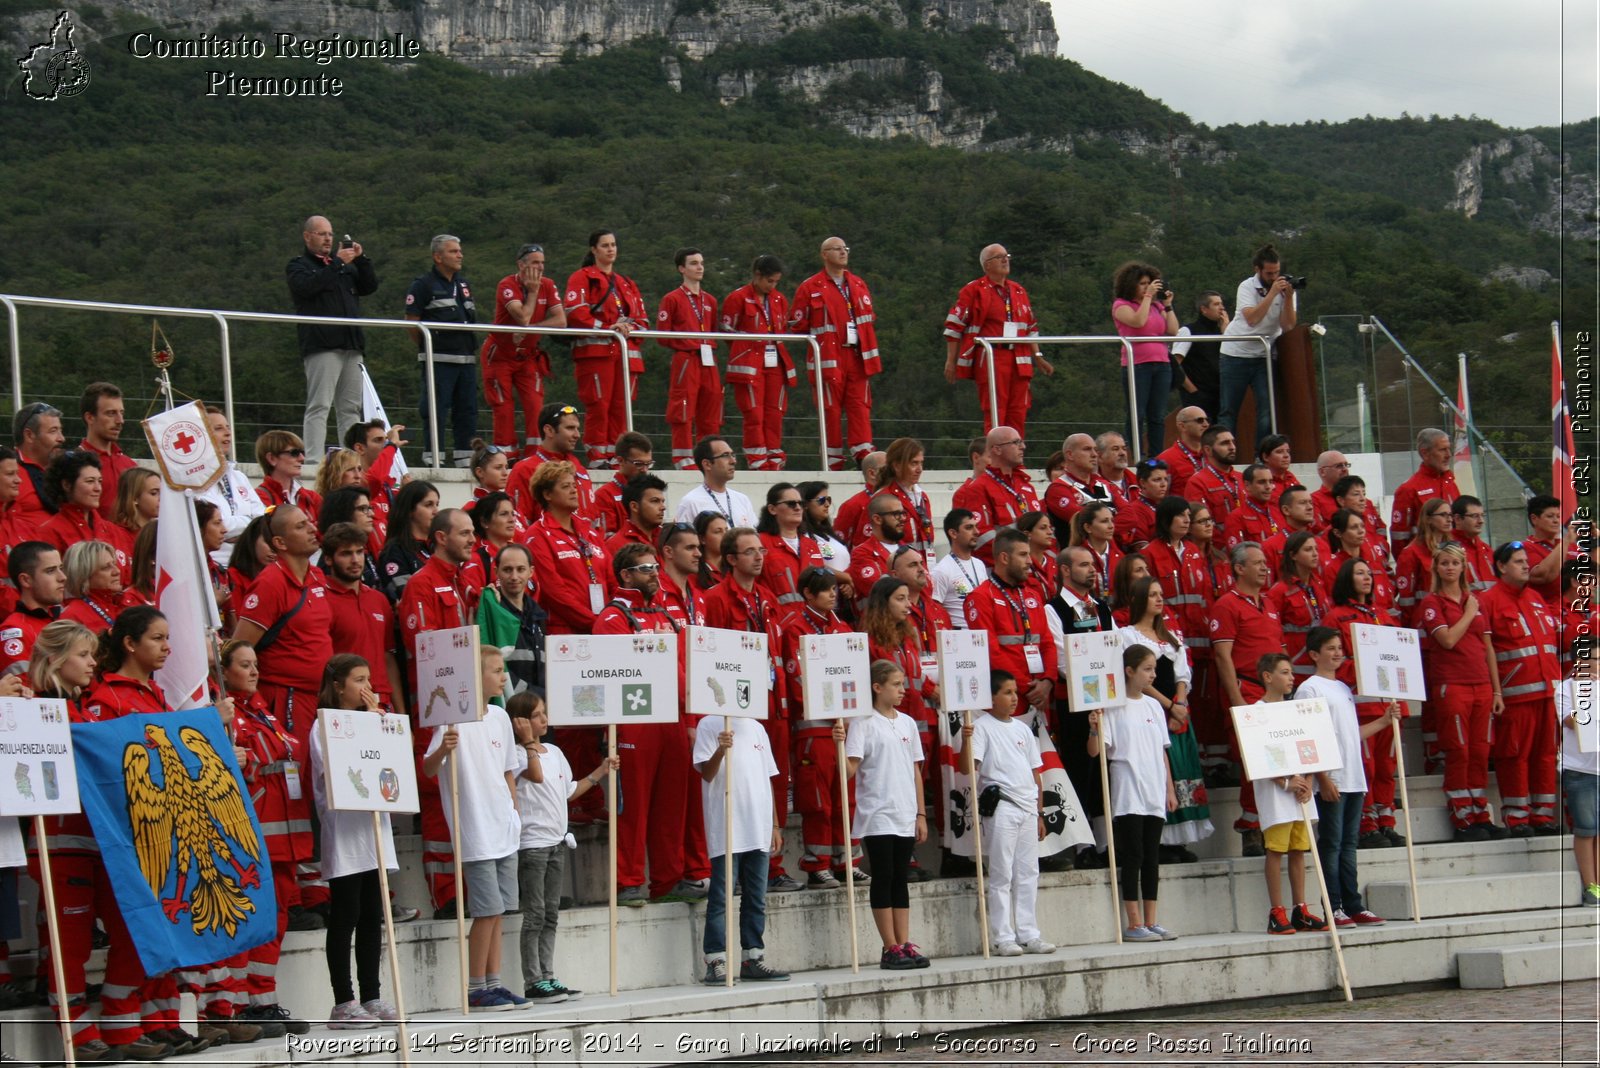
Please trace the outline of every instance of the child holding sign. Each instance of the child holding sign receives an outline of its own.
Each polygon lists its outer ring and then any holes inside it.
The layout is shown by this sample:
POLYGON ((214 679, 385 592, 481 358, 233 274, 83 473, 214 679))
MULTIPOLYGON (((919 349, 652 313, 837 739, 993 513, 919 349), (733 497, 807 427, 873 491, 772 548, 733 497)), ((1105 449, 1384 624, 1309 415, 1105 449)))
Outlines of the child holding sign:
MULTIPOLYGON (((1264 871, 1270 903, 1267 932, 1276 935, 1290 935, 1298 931, 1326 931, 1327 922, 1312 912, 1306 903, 1305 886, 1306 853, 1311 845, 1300 805, 1311 801, 1313 794, 1310 780, 1304 774, 1254 780, 1265 849, 1264 871), (1284 905, 1282 894, 1282 869, 1287 855, 1290 889, 1296 903, 1291 914, 1284 905)), ((1258 662, 1257 673, 1266 692, 1260 704, 1286 701, 1296 687, 1292 657, 1282 652, 1264 654, 1258 662)), ((1317 773, 1318 782, 1328 779, 1327 773, 1317 773)))
POLYGON ((1089 755, 1097 757, 1104 743, 1109 764, 1112 829, 1120 869, 1119 876, 1127 926, 1122 938, 1127 941, 1174 940, 1177 936, 1156 922, 1160 840, 1167 813, 1177 809, 1177 798, 1166 754, 1170 741, 1165 712, 1154 698, 1142 695, 1155 684, 1156 654, 1146 645, 1129 645, 1122 654, 1128 700, 1123 706, 1089 712, 1090 733, 1087 745, 1089 755))
POLYGON ((1600 692, 1596 685, 1596 662, 1594 637, 1584 635, 1572 643, 1574 661, 1571 676, 1557 688, 1555 698, 1556 715, 1562 727, 1558 766, 1574 837, 1574 855, 1584 888, 1581 901, 1584 906, 1600 906, 1600 753, 1591 748, 1586 752, 1580 742, 1580 733, 1593 732, 1597 698, 1600 692))

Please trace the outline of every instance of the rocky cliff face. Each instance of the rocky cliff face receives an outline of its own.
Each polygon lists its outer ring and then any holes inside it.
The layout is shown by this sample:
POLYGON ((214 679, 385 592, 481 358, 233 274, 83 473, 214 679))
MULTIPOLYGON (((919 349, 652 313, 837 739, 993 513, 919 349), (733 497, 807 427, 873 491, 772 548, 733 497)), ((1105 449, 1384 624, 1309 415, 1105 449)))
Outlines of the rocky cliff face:
POLYGON ((1447 208, 1474 218, 1485 212, 1513 217, 1531 230, 1594 240, 1600 231, 1596 218, 1597 190, 1594 177, 1573 171, 1570 160, 1551 151, 1543 142, 1528 134, 1519 134, 1475 145, 1454 169, 1455 193, 1447 208))

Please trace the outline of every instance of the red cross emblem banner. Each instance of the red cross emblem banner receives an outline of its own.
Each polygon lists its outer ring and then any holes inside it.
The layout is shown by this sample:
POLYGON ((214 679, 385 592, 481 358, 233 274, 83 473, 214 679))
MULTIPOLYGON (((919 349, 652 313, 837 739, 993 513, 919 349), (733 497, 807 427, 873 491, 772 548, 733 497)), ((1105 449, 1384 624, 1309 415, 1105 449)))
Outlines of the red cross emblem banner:
POLYGON ((192 402, 157 414, 141 423, 165 484, 173 490, 205 491, 223 474, 223 463, 220 451, 208 428, 204 413, 199 403, 192 402))

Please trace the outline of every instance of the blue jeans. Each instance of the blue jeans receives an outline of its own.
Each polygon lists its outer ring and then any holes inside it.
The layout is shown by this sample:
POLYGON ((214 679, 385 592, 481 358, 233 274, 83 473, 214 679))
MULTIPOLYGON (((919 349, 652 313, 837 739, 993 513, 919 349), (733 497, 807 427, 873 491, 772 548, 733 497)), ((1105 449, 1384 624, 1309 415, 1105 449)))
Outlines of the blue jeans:
POLYGON ((1256 408, 1256 439, 1258 443, 1271 433, 1271 409, 1269 395, 1267 360, 1263 358, 1235 357, 1224 354, 1219 359, 1220 401, 1217 422, 1237 433, 1237 416, 1247 389, 1254 393, 1256 408))
MULTIPOLYGON (((1134 379, 1136 407, 1132 412, 1143 425, 1147 444, 1139 453, 1141 457, 1151 457, 1164 450, 1165 418, 1172 381, 1172 365, 1168 359, 1159 362, 1139 363, 1134 365, 1134 379)), ((1134 446, 1139 429, 1131 420, 1125 424, 1125 433, 1130 449, 1134 446)), ((1127 394, 1127 368, 1119 367, 1125 399, 1127 394)))
POLYGON ((1317 795, 1318 825, 1318 847, 1324 876, 1333 908, 1340 909, 1352 916, 1365 908, 1360 895, 1357 873, 1357 845, 1360 833, 1360 820, 1365 796, 1364 792, 1343 793, 1337 802, 1327 802, 1317 795))
MULTIPOLYGON (((734 855, 734 876, 742 890, 739 911, 740 940, 745 959, 760 958, 764 949, 765 909, 770 854, 764 851, 747 851, 734 855)), ((703 953, 707 960, 723 959, 726 946, 725 917, 726 910, 725 860, 721 855, 711 858, 710 888, 706 901, 703 953)))
MULTIPOLYGON (((429 404, 428 397, 426 365, 419 365, 420 395, 419 410, 422 422, 421 444, 425 450, 429 449, 429 426, 438 421, 441 453, 451 446, 458 454, 471 454, 473 440, 477 435, 478 393, 478 369, 475 363, 465 364, 435 362, 434 369, 436 393, 433 404, 429 404), (447 412, 452 426, 452 440, 447 442, 444 432, 447 412)), ((456 459, 467 459, 464 455, 456 459)))

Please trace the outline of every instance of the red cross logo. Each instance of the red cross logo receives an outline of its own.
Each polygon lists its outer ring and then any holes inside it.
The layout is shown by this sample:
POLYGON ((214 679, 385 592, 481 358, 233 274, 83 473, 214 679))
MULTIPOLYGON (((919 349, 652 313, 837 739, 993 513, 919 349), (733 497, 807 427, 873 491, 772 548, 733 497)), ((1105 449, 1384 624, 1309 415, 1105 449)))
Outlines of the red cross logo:
POLYGON ((185 454, 191 453, 196 444, 196 439, 185 431, 178 433, 174 440, 174 445, 185 454))

